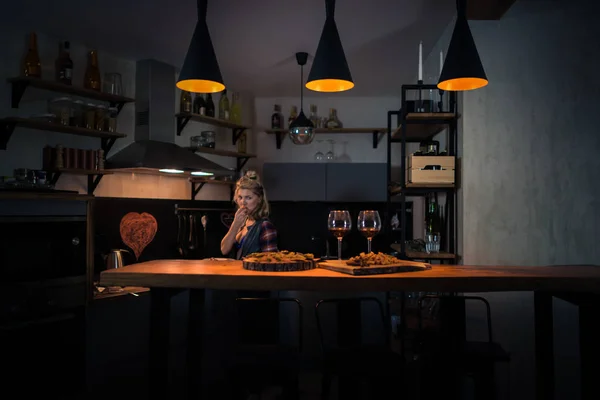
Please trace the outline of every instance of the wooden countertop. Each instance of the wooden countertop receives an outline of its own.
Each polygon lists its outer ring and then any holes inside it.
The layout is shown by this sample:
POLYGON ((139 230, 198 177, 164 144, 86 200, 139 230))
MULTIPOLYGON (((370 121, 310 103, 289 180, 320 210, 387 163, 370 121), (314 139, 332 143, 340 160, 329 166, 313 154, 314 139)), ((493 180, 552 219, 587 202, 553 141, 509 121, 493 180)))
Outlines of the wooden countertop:
POLYGON ((220 261, 207 259, 205 260, 159 260, 135 264, 116 270, 103 271, 100 276, 100 284, 104 286, 121 286, 187 288, 228 289, 328 291, 401 291, 476 292, 523 291, 539 290, 573 292, 591 292, 600 293, 600 266, 493 266, 433 265, 431 270, 413 272, 364 276, 353 276, 318 268, 313 270, 293 272, 259 272, 244 270, 241 261, 220 261))

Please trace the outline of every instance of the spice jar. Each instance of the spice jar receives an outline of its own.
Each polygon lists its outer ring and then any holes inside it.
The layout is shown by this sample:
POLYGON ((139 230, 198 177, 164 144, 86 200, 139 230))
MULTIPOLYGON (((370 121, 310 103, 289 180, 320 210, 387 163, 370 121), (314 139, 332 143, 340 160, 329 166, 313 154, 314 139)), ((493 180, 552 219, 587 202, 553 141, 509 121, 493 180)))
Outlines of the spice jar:
POLYGON ((201 145, 205 147, 213 148, 214 150, 215 146, 215 132, 213 131, 203 131, 201 132, 201 136, 205 142, 201 144, 201 145))
POLYGON ((109 132, 116 132, 117 123, 118 109, 115 107, 109 107, 106 119, 106 127, 105 129, 109 132))
POLYGON ((106 126, 106 117, 107 107, 103 105, 99 105, 96 107, 95 118, 95 129, 99 131, 101 131, 105 130, 106 126))
POLYGON ((48 106, 49 112, 55 115, 55 122, 62 125, 70 125, 71 103, 71 99, 68 97, 61 97, 57 98, 51 99, 48 106))
POLYGON ((83 101, 79 100, 75 100, 72 104, 71 111, 71 120, 70 125, 77 127, 85 127, 84 109, 84 105, 83 101))
POLYGON ((95 129, 95 115, 96 107, 93 103, 88 103, 85 107, 85 128, 91 130, 95 129))

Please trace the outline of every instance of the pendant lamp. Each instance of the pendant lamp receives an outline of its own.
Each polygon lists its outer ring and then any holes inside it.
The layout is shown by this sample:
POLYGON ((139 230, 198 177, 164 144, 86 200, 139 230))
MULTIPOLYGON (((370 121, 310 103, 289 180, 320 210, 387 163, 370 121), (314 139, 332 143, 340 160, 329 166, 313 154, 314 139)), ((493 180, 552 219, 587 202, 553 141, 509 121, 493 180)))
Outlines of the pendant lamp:
POLYGON ((441 74, 437 85, 439 89, 449 91, 464 91, 476 89, 486 86, 488 81, 483 67, 471 32, 467 21, 466 12, 466 0, 457 0, 457 18, 455 26, 447 52, 447 54, 441 74))
POLYGON ((309 144, 313 141, 314 135, 314 124, 305 115, 303 111, 303 88, 304 84, 303 73, 303 66, 307 63, 308 53, 304 52, 297 52, 296 57, 297 62, 301 67, 301 83, 300 87, 301 91, 301 97, 300 112, 296 119, 291 122, 289 131, 289 135, 292 142, 300 145, 309 144))
POLYGON ((326 19, 312 66, 308 77, 308 81, 305 86, 310 90, 321 92, 339 92, 352 89, 354 85, 334 18, 335 4, 335 0, 325 0, 326 10, 326 19))
POLYGON ((197 4, 198 8, 198 20, 176 85, 179 89, 190 92, 199 93, 214 93, 223 91, 225 87, 211 39, 206 21, 207 9, 207 0, 198 0, 197 4))

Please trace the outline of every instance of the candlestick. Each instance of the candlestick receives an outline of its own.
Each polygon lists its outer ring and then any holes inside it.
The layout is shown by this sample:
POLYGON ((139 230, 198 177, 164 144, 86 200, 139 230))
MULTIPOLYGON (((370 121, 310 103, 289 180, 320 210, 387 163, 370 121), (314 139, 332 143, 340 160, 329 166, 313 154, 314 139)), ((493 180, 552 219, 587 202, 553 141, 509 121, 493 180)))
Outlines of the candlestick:
POLYGON ((419 44, 419 55, 418 74, 418 80, 421 81, 423 80, 422 61, 422 40, 419 44))

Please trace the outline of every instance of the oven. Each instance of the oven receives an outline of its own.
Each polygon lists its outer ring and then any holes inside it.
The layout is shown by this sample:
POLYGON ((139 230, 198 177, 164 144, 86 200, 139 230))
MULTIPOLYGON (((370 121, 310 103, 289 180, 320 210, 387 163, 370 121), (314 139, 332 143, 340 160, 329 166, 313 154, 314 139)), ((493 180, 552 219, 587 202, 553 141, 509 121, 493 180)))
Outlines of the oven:
POLYGON ((80 391, 85 383, 85 314, 88 291, 87 245, 88 241, 87 201, 77 201, 31 199, 23 200, 0 199, 0 347, 1 361, 9 372, 2 377, 3 389, 16 388, 22 393, 66 394, 70 391, 80 391))

